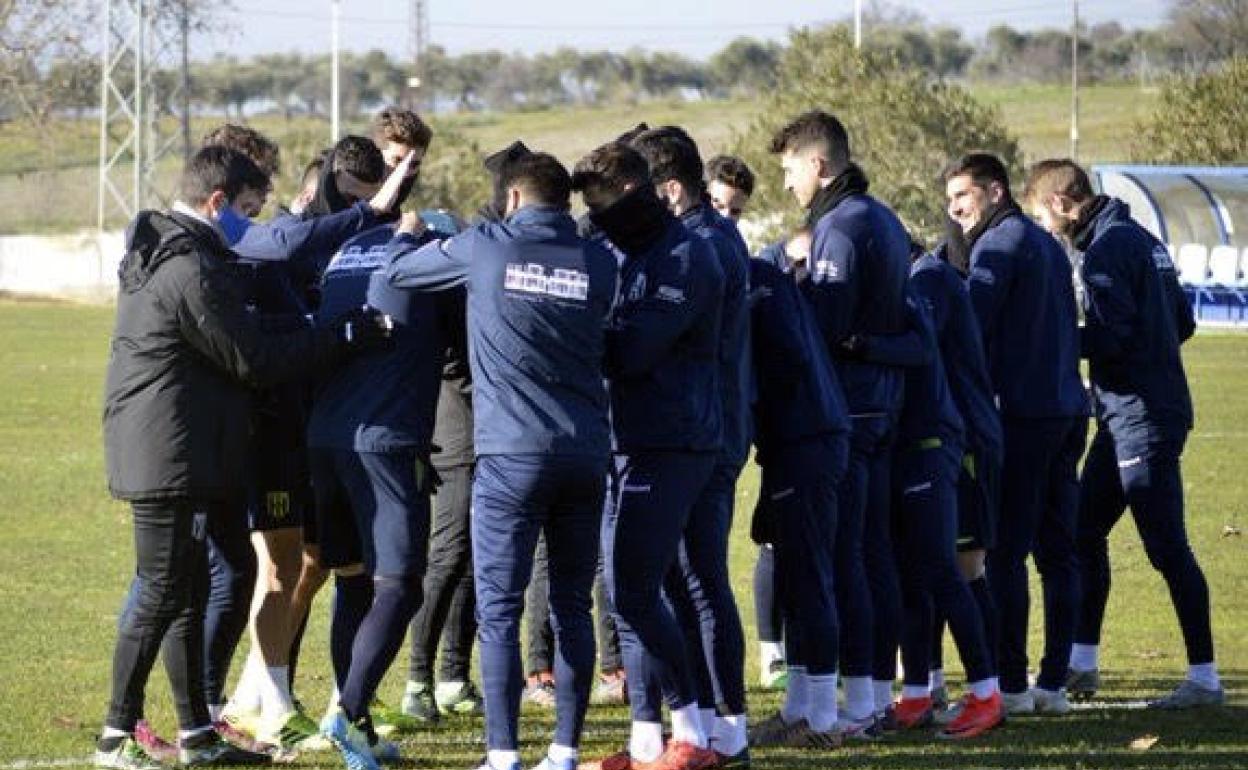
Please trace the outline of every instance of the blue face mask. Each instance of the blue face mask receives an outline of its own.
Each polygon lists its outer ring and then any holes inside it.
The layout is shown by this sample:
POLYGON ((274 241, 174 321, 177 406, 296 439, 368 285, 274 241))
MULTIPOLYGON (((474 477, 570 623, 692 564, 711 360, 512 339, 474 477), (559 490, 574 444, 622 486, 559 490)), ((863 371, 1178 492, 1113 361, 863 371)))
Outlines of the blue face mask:
POLYGON ((238 243, 252 223, 251 220, 238 214, 233 207, 226 205, 219 213, 216 220, 219 227, 223 233, 228 244, 232 247, 238 243))

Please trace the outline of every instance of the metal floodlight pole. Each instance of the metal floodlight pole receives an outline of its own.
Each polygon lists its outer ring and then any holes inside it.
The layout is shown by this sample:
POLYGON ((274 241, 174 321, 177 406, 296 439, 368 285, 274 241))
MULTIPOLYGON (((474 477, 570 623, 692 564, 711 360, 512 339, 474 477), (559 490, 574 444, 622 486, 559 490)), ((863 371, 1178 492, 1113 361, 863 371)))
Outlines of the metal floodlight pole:
POLYGON ((862 0, 855 0, 854 5, 854 44, 856 49, 861 49, 862 45, 862 0))
POLYGON ((340 0, 331 0, 331 142, 336 143, 340 134, 340 108, 339 104, 340 96, 339 54, 340 36, 340 0))
POLYGON ((1071 68, 1071 115, 1070 138, 1070 151, 1071 159, 1077 161, 1078 157, 1079 131, 1079 95, 1078 91, 1079 85, 1078 75, 1079 63, 1079 0, 1072 0, 1071 68))

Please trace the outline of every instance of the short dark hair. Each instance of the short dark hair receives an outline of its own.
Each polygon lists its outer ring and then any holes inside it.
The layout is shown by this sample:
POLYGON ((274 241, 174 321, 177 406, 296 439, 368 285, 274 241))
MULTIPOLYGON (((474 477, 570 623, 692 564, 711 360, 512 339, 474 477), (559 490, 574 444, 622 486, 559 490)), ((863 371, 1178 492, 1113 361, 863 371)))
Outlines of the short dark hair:
POLYGON ((583 191, 594 186, 618 195, 624 194, 626 186, 630 183, 639 187, 651 184, 650 172, 645 159, 637 150, 618 142, 609 142, 598 147, 577 162, 572 177, 572 190, 583 191))
POLYGON ((201 146, 224 146, 246 155, 268 178, 280 173, 280 149, 277 144, 258 131, 249 127, 227 123, 214 129, 204 136, 201 146))
POLYGON ((330 151, 326 148, 305 165, 300 180, 300 186, 305 187, 310 183, 319 179, 325 164, 326 158, 330 151))
POLYGON ((268 184, 268 177, 248 156, 241 152, 222 145, 210 145, 201 148, 193 154, 184 167, 179 186, 180 196, 185 203, 192 206, 203 205, 215 191, 222 191, 228 200, 233 201, 244 189, 265 190, 268 184))
POLYGON ((944 169, 942 179, 946 183, 959 176, 969 175, 975 185, 986 188, 993 182, 999 183, 1008 195, 1010 188, 1008 172, 1004 164, 997 156, 987 153, 970 153, 957 158, 944 169))
POLYGON ((752 195, 755 185, 755 175, 745 162, 740 157, 724 155, 717 155, 707 162, 705 175, 707 183, 717 181, 741 191, 747 196, 752 195))
POLYGON ((632 140, 651 128, 646 122, 640 122, 633 127, 622 133, 617 137, 615 141, 624 144, 631 144, 632 140))
POLYGON ((816 146, 828 162, 834 165, 846 165, 850 159, 850 149, 847 131, 841 121, 832 114, 819 110, 811 110, 800 115, 780 128, 773 136, 770 147, 771 153, 778 154, 790 151, 797 152, 816 146))
POLYGON ((374 118, 372 126, 373 137, 379 144, 389 140, 409 147, 427 149, 432 139, 432 130, 420 117, 416 112, 396 106, 389 106, 380 111, 374 118))
POLYGON ((540 203, 567 209, 569 205, 572 188, 572 179, 565 167, 552 155, 539 152, 525 155, 514 159, 504 165, 500 172, 500 180, 503 190, 515 186, 521 188, 540 203))
POLYGON ((644 157, 648 165, 652 181, 659 184, 673 179, 681 183, 695 198, 703 192, 705 184, 703 178, 704 167, 697 146, 684 130, 673 127, 664 127, 645 131, 634 138, 630 145, 644 157))
POLYGON ((1081 203, 1094 197, 1095 193, 1087 173, 1071 159, 1048 159, 1037 162, 1028 169, 1024 190, 1024 201, 1034 204, 1054 194, 1062 195, 1069 198, 1076 203, 1081 203))
POLYGON ((333 147, 333 172, 344 171, 362 182, 369 183, 376 183, 381 181, 385 173, 385 162, 381 151, 374 142, 367 138, 356 135, 348 135, 339 140, 333 147))

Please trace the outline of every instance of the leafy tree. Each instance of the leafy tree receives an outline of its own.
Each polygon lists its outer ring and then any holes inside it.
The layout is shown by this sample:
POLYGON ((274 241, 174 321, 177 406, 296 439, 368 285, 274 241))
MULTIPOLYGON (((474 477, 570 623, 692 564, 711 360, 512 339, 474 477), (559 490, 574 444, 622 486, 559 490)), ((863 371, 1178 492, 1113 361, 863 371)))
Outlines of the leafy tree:
POLYGON ((735 152, 745 158, 759 178, 755 193, 760 209, 786 212, 786 225, 795 224, 800 214, 790 194, 784 190, 778 159, 768 152, 771 137, 780 124, 814 107, 832 112, 844 122, 849 133, 852 155, 869 176, 873 193, 894 208, 915 235, 930 238, 943 231, 944 198, 938 183, 939 173, 952 158, 969 150, 996 152, 1012 170, 1020 170, 1022 156, 1017 143, 1004 126, 997 110, 980 104, 962 88, 931 79, 926 73, 876 49, 855 50, 847 28, 840 26, 794 34, 781 62, 776 88, 766 100, 758 118, 737 141, 735 152))
POLYGON ((1135 160, 1157 163, 1192 164, 1242 164, 1248 162, 1248 69, 1248 54, 1231 58, 1220 71, 1193 76, 1176 76, 1165 85, 1154 113, 1137 124, 1134 134, 1138 138, 1133 148, 1135 160))
POLYGON ((1169 16, 1171 34, 1203 63, 1215 62, 1237 55, 1248 54, 1248 0, 1171 0, 1169 16))
POLYGON ((776 72, 782 52, 781 46, 773 41, 765 41, 743 36, 733 40, 711 57, 708 63, 710 82, 719 93, 753 94, 763 92, 774 86, 776 79, 776 72))

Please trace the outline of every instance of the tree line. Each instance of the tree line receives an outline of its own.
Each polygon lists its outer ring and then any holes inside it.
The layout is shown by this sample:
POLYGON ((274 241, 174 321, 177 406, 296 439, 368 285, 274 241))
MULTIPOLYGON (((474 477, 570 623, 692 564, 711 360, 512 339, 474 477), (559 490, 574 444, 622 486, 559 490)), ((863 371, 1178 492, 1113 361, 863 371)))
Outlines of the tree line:
MULTIPOLYGON (((538 54, 479 51, 453 55, 434 45, 417 68, 380 50, 344 54, 341 65, 343 113, 356 114, 382 102, 399 102, 446 110, 509 110, 639 102, 660 98, 758 97, 773 91, 786 44, 739 36, 704 62, 667 51, 582 51, 569 47, 538 54), (413 76, 420 77, 420 89, 408 87, 413 76)), ((956 28, 929 24, 917 13, 878 3, 871 6, 864 23, 866 49, 941 79, 1011 82, 1043 82, 1069 78, 1071 30, 1022 31, 1005 24, 992 27, 981 40, 970 41, 956 28)), ((1166 24, 1152 30, 1128 30, 1113 21, 1080 30, 1081 77, 1087 82, 1138 79, 1150 82, 1171 74, 1203 72, 1248 51, 1248 0, 1172 0, 1166 24)), ((92 20, 78 6, 45 0, 20 0, 0 6, 0 42, 21 39, 0 69, 0 82, 10 86, 0 94, 0 110, 9 116, 24 114, 42 121, 53 111, 85 113, 99 101, 99 61, 86 53, 74 29, 92 20)), ((244 59, 225 55, 191 64, 191 106, 198 112, 239 116, 246 110, 323 116, 329 109, 329 54, 276 53, 244 59)), ((210 12, 195 21, 201 29, 213 24, 210 12)), ((179 74, 171 71, 157 74, 171 85, 179 74)))

